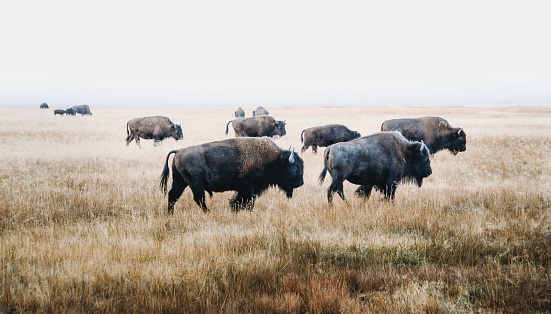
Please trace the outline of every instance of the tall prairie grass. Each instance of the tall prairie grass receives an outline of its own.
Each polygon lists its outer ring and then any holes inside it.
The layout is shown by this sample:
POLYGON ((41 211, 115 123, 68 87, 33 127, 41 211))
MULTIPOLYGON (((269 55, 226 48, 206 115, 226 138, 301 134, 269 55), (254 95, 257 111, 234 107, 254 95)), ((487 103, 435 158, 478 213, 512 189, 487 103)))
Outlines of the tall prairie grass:
POLYGON ((353 197, 354 185, 344 184, 349 206, 336 197, 333 206, 327 205, 326 192, 330 177, 321 187, 316 180, 322 168, 322 148, 316 156, 310 150, 301 155, 305 162, 305 183, 290 200, 277 190, 269 190, 257 200, 253 211, 232 212, 227 202, 232 192, 217 193, 206 201, 212 211, 205 215, 194 202, 188 189, 176 204, 174 216, 167 215, 167 201, 157 186, 168 150, 226 138, 224 125, 232 119, 234 108, 183 108, 139 109, 93 108, 93 117, 54 117, 51 109, 0 108, 0 312, 167 312, 210 313, 390 313, 549 312, 551 305, 551 106, 525 106, 389 107, 280 107, 268 108, 275 118, 287 121, 287 136, 275 140, 279 146, 301 148, 300 132, 307 127, 339 122, 365 135, 378 131, 382 121, 391 118, 436 115, 446 118, 453 126, 462 126, 467 134, 467 151, 456 156, 441 151, 432 158, 433 173, 420 189, 412 185, 399 185, 394 202, 384 201, 376 191, 368 201, 353 197), (152 141, 142 140, 142 149, 135 144, 125 145, 127 120, 145 115, 165 115, 183 126, 184 141, 166 140, 156 148, 152 141))

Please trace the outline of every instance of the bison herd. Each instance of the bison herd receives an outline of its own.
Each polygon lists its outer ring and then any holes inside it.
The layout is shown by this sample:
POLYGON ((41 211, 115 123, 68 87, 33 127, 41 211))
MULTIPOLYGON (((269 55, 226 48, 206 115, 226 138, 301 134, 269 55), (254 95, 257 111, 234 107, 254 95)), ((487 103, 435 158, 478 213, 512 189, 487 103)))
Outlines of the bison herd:
MULTIPOLYGON (((63 115, 69 116, 70 115, 75 116, 76 114, 87 115, 92 115, 90 108, 88 105, 77 105, 64 109, 56 109, 52 112, 54 112, 54 116, 58 115, 62 116, 63 115)), ((49 107, 46 103, 42 103, 40 106, 41 109, 48 109, 49 107)))
MULTIPOLYGON (((159 185, 166 196, 168 188, 167 183, 172 168, 172 185, 168 193, 168 213, 173 214, 175 204, 186 188, 190 187, 195 203, 205 212, 209 211, 205 201, 205 192, 212 196, 213 192, 235 191, 229 202, 233 210, 252 209, 256 198, 271 186, 278 187, 291 199, 294 189, 303 186, 304 160, 293 150, 280 149, 270 137, 286 136, 285 121, 279 121, 268 115, 268 111, 260 106, 255 110, 252 117, 245 117, 245 112, 240 106, 234 113, 235 118, 226 124, 226 136, 231 122, 235 138, 201 144, 171 151, 167 154, 159 185), (174 154, 171 167, 169 167, 169 157, 174 154)), ((307 128, 301 131, 302 153, 312 146, 313 153, 317 153, 317 147, 326 147, 323 157, 323 167, 318 179, 321 185, 328 171, 333 179, 327 191, 327 200, 331 204, 335 192, 347 203, 343 190, 344 180, 359 186, 354 194, 367 199, 374 188, 383 194, 385 199, 394 200, 397 185, 402 182, 413 182, 420 188, 424 179, 432 174, 429 156, 447 148, 453 155, 466 150, 466 134, 462 128, 452 128, 445 119, 438 117, 424 117, 415 119, 395 119, 382 122, 380 132, 362 137, 359 133, 339 124, 332 124, 307 128)), ((127 122, 127 146, 134 138, 139 146, 139 138, 152 139, 157 143, 168 136, 178 140, 183 138, 182 126, 174 124, 168 117, 155 116, 133 119, 127 122)))

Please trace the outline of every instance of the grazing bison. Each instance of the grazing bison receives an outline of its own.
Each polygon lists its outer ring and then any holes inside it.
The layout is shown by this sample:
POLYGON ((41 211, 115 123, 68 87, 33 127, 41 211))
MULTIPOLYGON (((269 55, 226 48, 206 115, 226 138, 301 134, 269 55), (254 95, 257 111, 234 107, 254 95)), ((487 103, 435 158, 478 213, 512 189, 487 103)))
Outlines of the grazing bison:
POLYGON ((74 109, 72 108, 68 108, 65 110, 65 114, 68 115, 74 115, 72 116, 76 115, 76 113, 74 109))
POLYGON ((423 140, 432 154, 444 149, 448 149, 451 153, 455 155, 459 152, 466 151, 466 132, 461 128, 452 128, 445 119, 438 117, 423 117, 415 119, 395 119, 384 121, 381 126, 381 131, 398 131, 406 138, 413 141, 419 141, 423 140))
POLYGON ((317 146, 325 147, 335 143, 341 142, 345 142, 354 139, 358 138, 362 135, 356 131, 352 131, 347 127, 343 125, 337 124, 331 124, 322 126, 307 128, 301 132, 301 140, 304 144, 301 150, 303 152, 307 150, 311 146, 314 153, 317 153, 317 146))
POLYGON ((72 107, 72 109, 75 111, 73 112, 83 115, 92 115, 91 110, 90 112, 90 107, 87 105, 77 105, 72 107))
POLYGON ((245 117, 245 111, 240 107, 238 107, 234 114, 236 118, 245 117))
POLYGON ((58 115, 63 115, 67 112, 65 110, 61 109, 55 109, 54 112, 54 116, 60 114, 58 115))
POLYGON ((147 139, 154 139, 154 144, 155 146, 164 139, 168 137, 171 137, 177 140, 183 139, 183 133, 180 125, 175 125, 169 118, 162 116, 150 116, 148 117, 144 117, 132 119, 127 122, 127 136, 126 141, 127 147, 134 138, 137 145, 140 146, 140 138, 147 139))
POLYGON ((48 109, 49 107, 47 103, 41 103, 40 106, 41 109, 48 109))
POLYGON ((432 172, 430 164, 430 154, 424 142, 410 142, 398 132, 381 132, 350 141, 333 144, 327 147, 324 154, 324 167, 319 177, 320 184, 322 183, 328 169, 332 177, 332 182, 327 191, 328 202, 332 204, 332 198, 335 191, 339 194, 342 199, 346 202, 343 190, 343 184, 345 180, 361 186, 355 191, 357 195, 369 198, 371 191, 373 187, 382 192, 386 199, 394 199, 397 184, 403 180, 415 180, 420 188, 424 177, 428 177, 432 172))
POLYGON ((209 210, 205 202, 205 190, 212 196, 212 192, 237 191, 230 200, 230 204, 234 210, 244 208, 253 209, 255 198, 259 196, 270 186, 277 186, 284 191, 288 198, 292 197, 294 189, 303 185, 303 176, 304 166, 303 161, 297 153, 279 148, 270 138, 235 138, 193 146, 171 151, 167 155, 160 182, 160 187, 166 196, 169 171, 168 161, 171 154, 175 154, 172 164, 172 186, 168 194, 168 213, 173 214, 174 205, 188 185, 193 193, 193 199, 205 213, 209 210))
POLYGON ((263 115, 269 115, 269 113, 266 109, 261 106, 258 106, 255 111, 252 112, 252 115, 253 117, 263 115))
POLYGON ((280 136, 286 136, 285 124, 286 125, 285 121, 276 121, 272 116, 263 116, 252 117, 246 118, 239 118, 229 121, 226 126, 225 134, 228 134, 229 125, 231 122, 235 132, 235 137, 260 137, 265 136, 269 137, 280 136))

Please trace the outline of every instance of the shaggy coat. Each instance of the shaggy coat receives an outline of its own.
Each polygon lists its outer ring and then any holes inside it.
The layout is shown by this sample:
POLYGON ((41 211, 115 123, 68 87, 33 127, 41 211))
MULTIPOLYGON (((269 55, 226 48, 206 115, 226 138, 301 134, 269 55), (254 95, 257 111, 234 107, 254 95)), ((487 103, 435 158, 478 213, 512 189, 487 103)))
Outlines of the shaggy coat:
POLYGON ((225 133, 227 136, 229 128, 229 124, 231 123, 235 133, 235 137, 257 137, 268 136, 266 137, 282 136, 286 135, 285 125, 285 121, 276 121, 273 117, 265 115, 261 116, 245 118, 240 118, 227 122, 225 133))
POLYGON ((154 139, 154 145, 166 138, 171 137, 177 140, 181 140, 183 137, 182 129, 180 125, 175 125, 169 118, 162 116, 151 116, 149 117, 143 117, 130 120, 127 124, 127 133, 126 144, 129 145, 131 141, 135 139, 138 146, 140 146, 140 138, 147 139, 154 139))
POLYGON ((83 115, 92 115, 91 110, 90 112, 90 107, 87 105, 77 105, 72 107, 72 109, 75 111, 73 112, 83 115))
POLYGON ((265 137, 261 138, 235 138, 188 147, 178 150, 170 151, 167 155, 159 186, 166 196, 168 176, 170 172, 168 164, 170 155, 175 153, 172 164, 172 186, 168 194, 168 213, 173 214, 174 205, 188 185, 193 193, 193 199, 205 212, 209 211, 205 202, 205 190, 211 197, 213 192, 236 191, 235 195, 230 199, 230 205, 236 210, 244 207, 253 209, 255 199, 271 186, 276 186, 283 190, 288 198, 292 197, 294 189, 303 185, 304 162, 297 153, 279 148, 271 139, 265 137))
POLYGON ((452 128, 445 119, 438 117, 423 117, 415 119, 395 119, 384 121, 381 126, 381 131, 399 131, 403 136, 412 141, 424 141, 432 155, 441 150, 448 149, 451 153, 455 155, 459 152, 466 151, 466 132, 461 128, 452 128))
POLYGON ((346 180, 354 184, 360 185, 355 194, 369 198, 373 186, 384 194, 385 199, 394 199, 397 183, 403 180, 415 180, 418 186, 422 185, 423 179, 431 174, 430 157, 427 147, 421 142, 410 142, 398 132, 381 132, 347 142, 336 143, 327 147, 324 154, 324 167, 319 177, 319 182, 323 183, 327 170, 332 175, 332 182, 328 189, 327 195, 329 203, 331 203, 334 192, 338 193, 342 199, 346 202, 343 190, 343 182, 346 180))
POLYGON ((362 135, 356 131, 352 131, 346 126, 338 124, 331 124, 322 126, 307 128, 301 132, 301 141, 303 145, 301 152, 306 151, 311 146, 314 153, 317 153, 317 146, 325 147, 335 143, 347 141, 358 138, 362 135))

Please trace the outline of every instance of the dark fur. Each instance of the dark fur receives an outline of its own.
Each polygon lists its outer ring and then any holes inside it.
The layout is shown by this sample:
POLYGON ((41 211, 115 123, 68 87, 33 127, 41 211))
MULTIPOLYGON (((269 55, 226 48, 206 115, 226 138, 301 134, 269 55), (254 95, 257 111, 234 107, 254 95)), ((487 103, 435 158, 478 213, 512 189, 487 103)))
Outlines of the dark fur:
POLYGON ((415 119, 396 119, 384 121, 381 126, 381 131, 398 131, 408 139, 414 141, 419 141, 423 140, 432 154, 442 150, 447 149, 455 155, 459 152, 466 151, 466 132, 461 128, 452 128, 445 119, 438 117, 423 117, 415 119))
POLYGON ((234 113, 236 118, 245 117, 245 111, 240 107, 238 107, 236 111, 234 113))
POLYGON ((350 141, 333 144, 327 147, 324 154, 324 167, 319 177, 319 182, 323 183, 327 170, 332 175, 332 182, 328 189, 327 195, 329 203, 331 203, 334 192, 338 193, 342 199, 346 202, 343 190, 343 184, 345 180, 360 186, 355 193, 368 199, 373 187, 382 192, 386 199, 394 199, 397 184, 403 180, 415 180, 418 186, 422 186, 423 178, 429 176, 432 172, 430 165, 430 155, 425 145, 421 142, 410 142, 398 132, 381 132, 350 141))
POLYGON ((269 113, 264 107, 260 106, 258 106, 255 111, 252 112, 252 115, 253 117, 263 115, 269 115, 269 113))
POLYGON ((171 137, 177 140, 181 140, 183 137, 183 133, 180 125, 175 125, 169 118, 162 116, 152 116, 148 117, 136 118, 127 122, 127 135, 126 142, 128 147, 131 141, 135 139, 138 146, 140 146, 140 138, 147 139, 154 139, 154 145, 166 138, 171 137))
POLYGON ((55 109, 54 112, 54 116, 60 114, 58 115, 63 115, 67 112, 65 110, 61 109, 55 109))
POLYGON ((41 109, 48 109, 49 107, 47 103, 41 103, 40 106, 41 109))
POLYGON ((253 117, 245 118, 238 118, 228 122, 226 126, 225 134, 228 135, 229 125, 231 122, 235 133, 235 137, 257 137, 268 136, 266 137, 282 136, 286 135, 285 125, 285 121, 277 121, 271 116, 262 115, 262 116, 253 117))
POLYGON ((205 212, 209 211, 205 201, 205 190, 211 197, 213 192, 236 191, 229 204, 235 209, 246 208, 252 209, 256 197, 260 196, 269 186, 277 186, 286 193, 287 198, 291 198, 293 194, 293 189, 303 185, 303 179, 304 163, 297 153, 281 149, 270 138, 234 138, 226 140, 208 143, 171 151, 167 155, 160 182, 160 188, 166 194, 168 177, 170 173, 168 163, 170 155, 175 154, 172 164, 172 186, 168 194, 168 213, 173 214, 174 205, 188 185, 193 193, 194 200, 205 212), (290 164, 289 157, 293 154, 294 162, 290 164))
POLYGON ((317 153, 317 146, 325 147, 335 143, 341 142, 345 142, 354 139, 358 138, 362 135, 356 131, 352 131, 347 127, 343 125, 337 124, 331 124, 322 126, 307 128, 301 132, 301 142, 304 142, 301 152, 305 151, 311 146, 314 153, 317 153))
POLYGON ((73 112, 83 115, 92 115, 91 110, 90 112, 90 107, 87 105, 77 105, 72 107, 72 109, 75 111, 73 112))
POLYGON ((76 113, 73 108, 68 108, 65 110, 65 114, 68 115, 74 115, 72 116, 76 115, 76 113))

